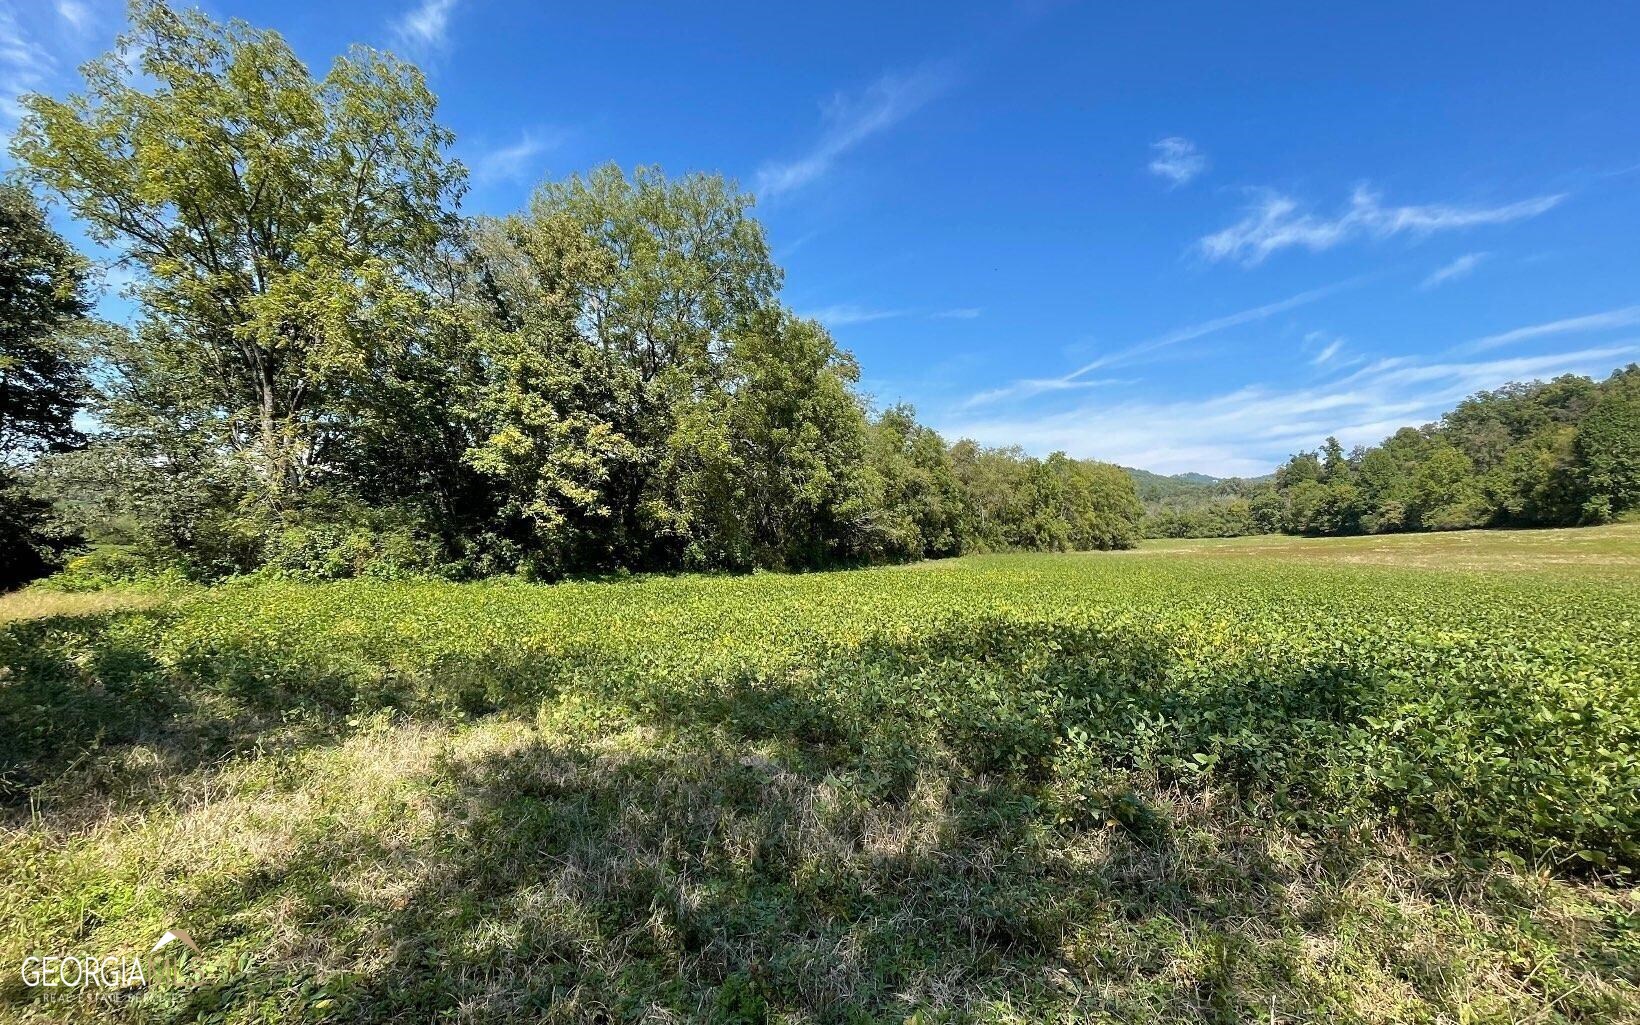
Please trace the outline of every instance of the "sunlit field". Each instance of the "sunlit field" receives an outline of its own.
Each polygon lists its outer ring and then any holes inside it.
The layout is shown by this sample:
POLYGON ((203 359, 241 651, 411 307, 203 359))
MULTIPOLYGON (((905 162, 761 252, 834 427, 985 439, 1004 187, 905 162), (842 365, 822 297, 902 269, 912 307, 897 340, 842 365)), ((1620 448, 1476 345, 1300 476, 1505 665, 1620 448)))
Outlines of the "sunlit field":
POLYGON ((0 1019, 187 1021, 940 1021, 1608 1022, 1640 1018, 1640 526, 1360 538, 1150 542, 1124 554, 984 556, 833 574, 663 578, 566 585, 333 582, 62 595, 32 590, 0 600, 0 739, 5 831, 0 838, 0 962, 68 950, 135 957, 167 929, 186 929, 201 948, 174 980, 87 997, 0 982, 0 1019))

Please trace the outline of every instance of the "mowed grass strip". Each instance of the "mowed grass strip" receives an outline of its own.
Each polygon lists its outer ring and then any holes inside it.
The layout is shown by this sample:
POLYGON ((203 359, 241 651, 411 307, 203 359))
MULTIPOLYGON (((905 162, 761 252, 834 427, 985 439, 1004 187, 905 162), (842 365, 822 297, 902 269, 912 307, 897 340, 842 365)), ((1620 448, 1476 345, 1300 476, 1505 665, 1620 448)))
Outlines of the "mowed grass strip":
POLYGON ((140 954, 166 927, 187 927, 206 950, 189 984, 70 1003, 5 983, 0 1016, 173 1020, 954 1021, 1419 1021, 1622 1020, 1640 1015, 1640 910, 1633 888, 1640 861, 1640 578, 1621 569, 1640 549, 1640 533, 1617 527, 1595 538, 1605 569, 1530 554, 1592 545, 1576 532, 1468 536, 1472 565, 1423 569, 1448 537, 1397 539, 1391 555, 1361 564, 1357 543, 1305 542, 1100 556, 1002 556, 842 574, 644 580, 618 584, 240 583, 166 602, 46 609, 0 627, 0 744, 9 821, 0 848, 0 958, 77 949, 140 954))

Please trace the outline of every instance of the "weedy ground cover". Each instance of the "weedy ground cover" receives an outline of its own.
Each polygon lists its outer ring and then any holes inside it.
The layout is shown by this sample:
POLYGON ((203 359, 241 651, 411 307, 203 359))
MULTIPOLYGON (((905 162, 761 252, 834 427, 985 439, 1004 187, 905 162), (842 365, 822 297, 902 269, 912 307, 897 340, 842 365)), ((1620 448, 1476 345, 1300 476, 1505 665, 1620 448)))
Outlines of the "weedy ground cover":
POLYGON ((180 924, 205 948, 193 982, 67 1004, 0 982, 0 1015, 154 1020, 973 1021, 1607 1021, 1640 1019, 1640 571, 1640 529, 1151 546, 1132 554, 985 557, 858 572, 580 584, 244 583, 170 597, 73 596, 0 618, 0 753, 8 826, 0 843, 0 952, 6 963, 59 946, 125 952, 180 924))

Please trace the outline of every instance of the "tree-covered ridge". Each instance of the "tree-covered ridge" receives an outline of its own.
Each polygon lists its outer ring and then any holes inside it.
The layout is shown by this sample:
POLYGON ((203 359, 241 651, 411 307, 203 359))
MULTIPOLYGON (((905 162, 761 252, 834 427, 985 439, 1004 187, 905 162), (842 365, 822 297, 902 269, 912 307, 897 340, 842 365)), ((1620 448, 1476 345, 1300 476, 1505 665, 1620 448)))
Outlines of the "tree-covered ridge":
POLYGON ((1199 495, 1210 492, 1223 480, 1196 472, 1167 475, 1160 474, 1138 468, 1122 467, 1134 480, 1138 495, 1142 502, 1150 503, 1175 498, 1199 495))
MULTIPOLYGON (((80 571, 94 576, 172 570, 200 580, 261 570, 319 576, 420 573, 467 577, 514 572, 540 577, 628 570, 803 568, 912 559, 981 549, 1121 547, 1136 540, 1141 510, 1127 476, 1100 464, 949 445, 902 407, 874 413, 857 389, 857 366, 820 325, 789 312, 751 197, 720 177, 610 168, 538 187, 525 210, 500 218, 461 218, 456 207, 467 182, 419 69, 389 55, 357 47, 315 77, 277 34, 142 0, 114 52, 87 65, 84 92, 62 99, 30 95, 12 148, 25 180, 63 204, 138 274, 136 328, 98 333, 90 352, 98 385, 86 404, 102 431, 86 448, 29 466, 30 482, 100 554, 80 571)), ((78 378, 61 391, 73 409, 78 378)))
POLYGON ((1331 437, 1320 449, 1296 454, 1264 482, 1221 481, 1218 494, 1184 505, 1153 504, 1145 527, 1151 536, 1222 536, 1276 532, 1315 535, 1339 535, 1485 527, 1538 527, 1606 523, 1640 511, 1640 365, 1630 364, 1601 382, 1570 374, 1547 382, 1516 383, 1470 396, 1436 423, 1402 429, 1378 445, 1346 451, 1331 437))

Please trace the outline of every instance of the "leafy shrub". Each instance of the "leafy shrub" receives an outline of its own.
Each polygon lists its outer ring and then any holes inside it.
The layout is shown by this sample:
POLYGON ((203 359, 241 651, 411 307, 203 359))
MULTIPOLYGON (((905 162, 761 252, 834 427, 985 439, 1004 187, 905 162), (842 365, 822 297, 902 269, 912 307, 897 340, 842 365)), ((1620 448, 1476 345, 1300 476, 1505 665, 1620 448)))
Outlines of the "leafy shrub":
POLYGON ((443 567, 439 545, 412 527, 396 526, 379 529, 341 524, 319 524, 289 527, 272 535, 265 544, 262 571, 267 575, 315 580, 334 580, 361 577, 389 580, 436 573, 443 567))
POLYGON ((41 584, 49 589, 68 592, 92 591, 111 586, 138 581, 152 576, 155 572, 152 564, 139 553, 127 546, 102 546, 70 559, 63 569, 41 584))

